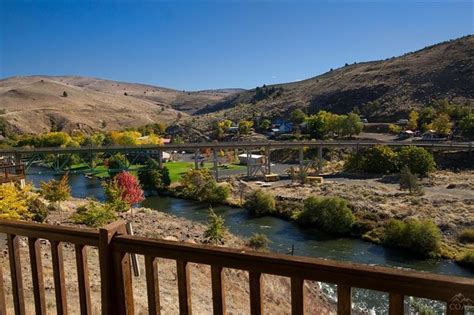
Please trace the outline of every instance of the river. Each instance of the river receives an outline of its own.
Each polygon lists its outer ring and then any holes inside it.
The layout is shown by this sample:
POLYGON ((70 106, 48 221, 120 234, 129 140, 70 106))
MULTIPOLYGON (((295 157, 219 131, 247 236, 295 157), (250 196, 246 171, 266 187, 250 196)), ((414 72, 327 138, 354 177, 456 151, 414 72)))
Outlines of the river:
MULTIPOLYGON (((474 277, 473 272, 449 260, 443 259, 418 259, 404 251, 391 249, 355 238, 335 238, 317 230, 302 229, 294 223, 276 217, 264 217, 256 218, 250 217, 245 209, 234 208, 226 206, 216 206, 213 210, 224 217, 226 226, 230 232, 242 237, 249 237, 254 233, 263 233, 271 240, 270 251, 288 254, 294 245, 294 254, 298 255, 377 265, 411 269, 426 272, 456 276, 474 277)), ((142 202, 142 206, 199 222, 207 222, 209 204, 168 197, 150 197, 142 202)), ((93 197, 99 200, 104 200, 102 185, 99 180, 94 178, 87 178, 82 175, 70 174, 69 181, 72 188, 72 196, 80 198, 93 197)), ((386 294, 372 292, 368 294, 365 290, 355 290, 354 299, 361 308, 375 309, 377 314, 382 314, 386 308, 386 303, 380 303, 381 299, 386 301, 386 294)), ((27 176, 38 187, 40 181, 50 179, 52 175, 43 173, 27 176)), ((330 295, 334 295, 334 286, 322 286, 330 295)))

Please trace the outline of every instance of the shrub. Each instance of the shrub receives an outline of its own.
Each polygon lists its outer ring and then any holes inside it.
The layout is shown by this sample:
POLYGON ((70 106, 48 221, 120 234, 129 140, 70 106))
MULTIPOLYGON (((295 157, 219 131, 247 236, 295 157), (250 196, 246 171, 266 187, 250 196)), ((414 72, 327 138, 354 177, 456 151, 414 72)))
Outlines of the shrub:
POLYGON ((468 228, 461 231, 458 236, 459 241, 465 243, 474 243, 474 228, 468 228))
POLYGON ((119 172, 129 164, 129 162, 127 158, 124 154, 120 153, 117 153, 108 159, 107 163, 109 175, 112 177, 116 176, 119 172))
POLYGON ((315 197, 309 197, 304 202, 304 209, 299 215, 297 219, 300 224, 310 226, 314 225, 329 233, 338 234, 344 234, 350 232, 354 217, 350 209, 346 200, 338 197, 319 198, 315 197))
POLYGON ((472 268, 474 269, 474 251, 472 250, 467 250, 459 255, 456 259, 456 262, 461 265, 472 268))
POLYGON ((412 173, 418 174, 423 176, 432 171, 436 168, 436 164, 432 155, 430 152, 423 148, 414 146, 408 146, 401 149, 398 154, 398 162, 400 166, 407 166, 412 173))
POLYGON ((106 197, 106 201, 110 209, 114 212, 127 212, 130 208, 130 204, 122 199, 122 189, 120 188, 116 179, 113 179, 103 185, 105 197, 106 197))
POLYGON ((264 251, 268 250, 268 247, 271 242, 266 235, 257 233, 255 233, 248 239, 247 244, 247 246, 255 250, 260 251, 264 251))
POLYGON ((29 198, 28 203, 28 209, 31 214, 31 218, 33 221, 40 222, 44 222, 48 214, 47 206, 39 199, 37 198, 29 198))
POLYGON ((409 190, 410 193, 420 193, 422 192, 422 188, 420 184, 419 183, 418 178, 412 173, 408 167, 409 166, 404 166, 401 171, 399 181, 400 189, 403 190, 409 190))
POLYGON ((253 191, 246 196, 246 200, 244 206, 246 208, 250 211, 251 214, 256 215, 266 215, 271 214, 275 212, 276 208, 275 200, 273 194, 267 193, 260 189, 253 191))
POLYGON ((62 96, 64 97, 68 97, 68 93, 65 91, 64 90, 62 96))
POLYGON ((383 239, 383 243, 388 246, 395 247, 404 248, 418 254, 425 256, 432 256, 438 253, 441 245, 441 234, 439 229, 432 221, 426 220, 420 221, 416 219, 411 219, 405 222, 395 219, 390 220, 385 229, 383 239))
POLYGON ((31 218, 31 214, 28 208, 28 197, 26 189, 21 189, 12 184, 4 184, 0 186, 0 219, 19 220, 23 219, 24 220, 31 218))
POLYGON ((389 132, 393 134, 399 134, 402 130, 403 129, 399 126, 395 124, 390 124, 389 127, 389 132))
POLYGON ((213 243, 223 242, 225 235, 226 230, 225 230, 223 217, 216 214, 212 208, 209 208, 208 226, 205 232, 204 233, 204 237, 208 239, 213 243))
POLYGON ((101 203, 93 200, 90 200, 87 205, 83 206, 77 208, 76 213, 72 217, 73 222, 86 225, 90 227, 99 227, 107 224, 116 219, 115 213, 112 209, 101 203))
POLYGON ((368 232, 376 228, 378 223, 372 220, 365 219, 361 219, 356 221, 352 224, 351 231, 356 235, 363 235, 368 232))
POLYGON ((41 191, 41 195, 48 201, 53 203, 57 203, 58 210, 60 210, 60 202, 67 200, 70 196, 71 189, 68 183, 68 178, 66 174, 59 180, 52 179, 48 182, 41 182, 40 185, 41 191))
POLYGON ((377 145, 373 147, 366 150, 363 160, 362 165, 363 171, 370 173, 391 173, 398 170, 397 159, 397 155, 390 147, 383 145, 377 145))
POLYGON ((209 170, 204 168, 205 169, 191 169, 182 177, 181 182, 183 188, 183 192, 184 196, 193 199, 200 201, 207 201, 211 203, 216 203, 224 201, 229 196, 230 190, 227 185, 218 185, 209 170))

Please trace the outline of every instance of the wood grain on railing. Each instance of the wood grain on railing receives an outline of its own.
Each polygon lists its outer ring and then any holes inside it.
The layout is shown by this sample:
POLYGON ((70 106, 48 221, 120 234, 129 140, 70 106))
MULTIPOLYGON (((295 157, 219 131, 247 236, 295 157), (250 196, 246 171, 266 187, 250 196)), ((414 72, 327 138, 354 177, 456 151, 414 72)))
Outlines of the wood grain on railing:
POLYGON ((22 315, 26 313, 25 308, 22 272, 20 256, 19 236, 10 234, 8 234, 7 237, 8 248, 10 265, 10 271, 12 282, 12 289, 14 308, 16 314, 22 315))
POLYGON ((33 238, 28 239, 30 259, 32 279, 33 289, 33 293, 35 304, 35 314, 47 314, 46 309, 45 294, 43 274, 43 270, 41 254, 41 244, 39 239, 33 238))
POLYGON ((51 249, 52 259, 53 275, 55 288, 55 292, 57 313, 59 315, 68 313, 67 304, 66 287, 65 283, 64 268, 63 247, 61 242, 55 241, 51 241, 51 249))
POLYGON ((90 292, 89 277, 89 273, 87 257, 87 247, 84 245, 76 244, 75 247, 76 261, 76 265, 78 278, 79 296, 79 300, 81 315, 87 315, 92 314, 91 307, 90 292))
POLYGON ((161 314, 160 305, 159 289, 158 270, 158 259, 154 257, 149 256, 145 256, 145 260, 146 280, 147 284, 148 306, 150 315, 155 314, 161 314))

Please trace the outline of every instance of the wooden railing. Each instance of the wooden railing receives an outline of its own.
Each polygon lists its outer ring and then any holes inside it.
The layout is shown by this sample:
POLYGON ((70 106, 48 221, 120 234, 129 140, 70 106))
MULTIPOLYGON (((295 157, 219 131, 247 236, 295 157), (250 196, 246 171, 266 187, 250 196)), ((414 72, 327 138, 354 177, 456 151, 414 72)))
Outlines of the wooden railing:
POLYGON ((25 178, 24 164, 10 165, 1 165, 0 163, 0 183, 5 183, 23 179, 25 178))
MULTIPOLYGON (((36 314, 46 314, 42 266, 39 239, 50 240, 57 314, 67 314, 62 242, 74 243, 75 249, 81 314, 91 314, 91 302, 89 288, 89 275, 85 246, 97 247, 99 251, 102 314, 134 314, 134 308, 130 254, 145 255, 145 266, 149 314, 160 314, 160 306, 157 258, 171 259, 176 261, 179 304, 179 314, 191 314, 191 300, 189 263, 211 265, 212 302, 214 314, 224 314, 226 310, 223 272, 223 268, 238 269, 248 271, 250 291, 250 314, 262 314, 262 274, 268 274, 289 277, 291 281, 291 314, 304 314, 305 308, 303 288, 305 280, 327 282, 337 284, 337 314, 351 314, 351 288, 362 288, 389 292, 389 315, 404 314, 404 296, 415 296, 447 302, 447 315, 457 315, 464 314, 461 298, 465 301, 474 300, 474 280, 469 278, 453 277, 326 260, 242 251, 201 245, 186 244, 177 242, 150 239, 127 235, 124 221, 118 221, 98 230, 93 230, 11 221, 0 220, 0 232, 7 235, 13 298, 16 314, 25 314, 25 304, 20 256, 19 237, 27 237, 30 256, 35 307, 36 314)), ((0 280, 0 314, 6 314, 4 290, 0 280)))

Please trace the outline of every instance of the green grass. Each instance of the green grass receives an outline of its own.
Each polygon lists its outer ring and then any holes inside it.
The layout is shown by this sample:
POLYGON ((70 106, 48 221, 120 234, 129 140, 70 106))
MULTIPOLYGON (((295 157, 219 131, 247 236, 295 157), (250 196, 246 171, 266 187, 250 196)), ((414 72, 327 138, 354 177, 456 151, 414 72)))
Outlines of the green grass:
MULTIPOLYGON (((176 182, 180 180, 181 178, 189 169, 194 168, 194 162, 188 162, 177 161, 173 162, 169 162, 162 164, 169 169, 171 181, 176 182)), ((95 176, 100 179, 109 178, 108 168, 104 165, 100 165, 89 171, 95 176)), ((232 164, 228 164, 226 170, 240 170, 245 168, 245 166, 232 164)), ((77 164, 71 165, 70 169, 75 170, 84 169, 88 167, 86 163, 77 164)), ((129 170, 132 174, 137 175, 137 170, 143 166, 138 164, 130 166, 129 170)), ((204 167, 211 169, 213 168, 213 163, 205 163, 204 167)), ((219 170, 223 170, 220 167, 219 170)))

